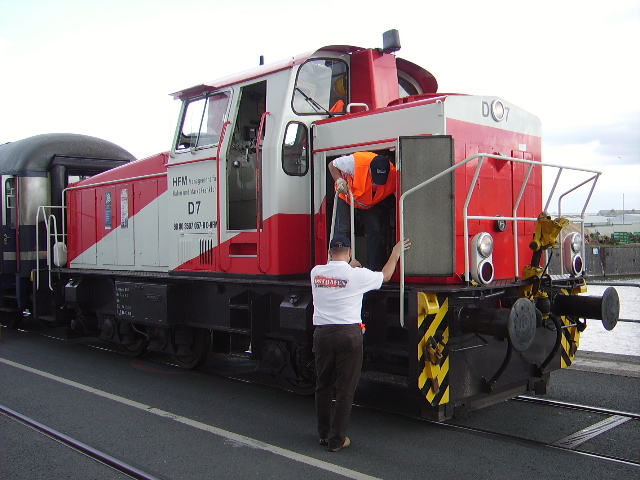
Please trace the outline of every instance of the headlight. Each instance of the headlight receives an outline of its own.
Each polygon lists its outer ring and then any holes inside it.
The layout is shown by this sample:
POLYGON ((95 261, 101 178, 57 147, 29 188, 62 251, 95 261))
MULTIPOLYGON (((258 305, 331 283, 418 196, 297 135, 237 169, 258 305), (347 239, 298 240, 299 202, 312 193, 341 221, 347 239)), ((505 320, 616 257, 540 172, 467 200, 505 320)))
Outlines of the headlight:
POLYGON ((582 237, 578 232, 573 232, 566 236, 563 243, 564 269, 572 275, 579 275, 583 273, 584 267, 583 261, 581 255, 581 251, 583 243, 582 237))
POLYGON ((471 260, 470 269, 473 280, 482 285, 486 285, 492 282, 494 275, 494 267, 492 262, 493 244, 493 238, 488 232, 482 232, 475 235, 471 241, 471 260))
POLYGON ((571 244, 571 249, 574 253, 578 253, 581 251, 582 245, 583 240, 581 235, 579 233, 575 233, 572 235, 571 244))
POLYGON ((482 256, 486 258, 492 254, 493 250, 493 239, 491 235, 487 233, 481 233, 477 241, 477 245, 478 253, 482 256))

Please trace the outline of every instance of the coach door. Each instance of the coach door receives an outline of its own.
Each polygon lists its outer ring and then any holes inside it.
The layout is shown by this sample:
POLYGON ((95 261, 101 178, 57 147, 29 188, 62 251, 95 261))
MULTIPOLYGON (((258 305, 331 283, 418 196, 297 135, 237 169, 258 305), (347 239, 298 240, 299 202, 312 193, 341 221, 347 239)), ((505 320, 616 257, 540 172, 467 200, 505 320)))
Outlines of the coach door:
POLYGON ((16 177, 3 175, 1 178, 2 184, 2 237, 0 241, 0 273, 16 273, 16 247, 17 213, 16 177))

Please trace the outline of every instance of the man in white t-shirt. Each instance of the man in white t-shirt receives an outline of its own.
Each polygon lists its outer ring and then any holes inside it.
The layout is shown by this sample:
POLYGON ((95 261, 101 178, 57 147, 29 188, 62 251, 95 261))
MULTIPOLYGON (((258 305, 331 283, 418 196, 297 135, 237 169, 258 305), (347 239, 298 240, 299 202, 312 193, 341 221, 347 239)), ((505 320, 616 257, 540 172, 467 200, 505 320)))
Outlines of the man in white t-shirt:
POLYGON ((314 307, 313 322, 315 327, 313 345, 317 376, 315 400, 318 423, 319 444, 328 446, 329 451, 335 452, 349 445, 350 441, 346 434, 354 393, 360 377, 363 351, 362 341, 361 314, 363 295, 369 291, 379 289, 384 282, 388 282, 393 274, 402 250, 410 248, 410 243, 406 240, 397 243, 381 272, 376 272, 362 267, 356 259, 351 261, 351 246, 349 237, 338 235, 330 241, 329 264, 315 266, 311 272, 311 281, 314 307), (336 389, 336 399, 334 411, 332 415, 332 401, 334 384, 336 389))

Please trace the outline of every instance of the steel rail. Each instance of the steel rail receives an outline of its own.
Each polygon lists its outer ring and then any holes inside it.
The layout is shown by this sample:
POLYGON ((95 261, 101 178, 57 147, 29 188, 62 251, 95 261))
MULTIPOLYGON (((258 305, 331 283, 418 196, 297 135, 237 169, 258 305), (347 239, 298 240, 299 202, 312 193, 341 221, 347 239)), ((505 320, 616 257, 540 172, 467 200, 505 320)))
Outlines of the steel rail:
POLYGON ((501 439, 512 440, 521 443, 537 447, 548 448, 593 458, 636 467, 640 467, 640 462, 635 461, 618 457, 577 450, 563 446, 510 434, 497 432, 479 428, 442 422, 404 414, 383 409, 383 408, 357 404, 354 403, 353 406, 361 409, 382 412, 387 414, 404 418, 409 418, 435 427, 453 431, 467 432, 501 439))
POLYGON ((585 405, 546 399, 522 395, 512 399, 512 400, 543 405, 552 406, 569 409, 585 411, 608 415, 617 415, 627 417, 636 420, 640 420, 640 414, 597 407, 593 407, 585 405))
POLYGON ((0 405, 0 413, 5 415, 30 427, 50 438, 51 438, 95 460, 135 479, 142 480, 160 480, 160 478, 147 473, 77 440, 66 435, 23 415, 3 405, 0 405))
POLYGON ((473 427, 449 424, 444 424, 433 421, 425 420, 423 421, 454 430, 466 431, 498 438, 511 440, 530 445, 558 450, 592 458, 599 459, 636 467, 640 467, 640 462, 622 458, 611 455, 606 455, 583 451, 578 450, 537 440, 521 437, 515 435, 490 431, 473 427))

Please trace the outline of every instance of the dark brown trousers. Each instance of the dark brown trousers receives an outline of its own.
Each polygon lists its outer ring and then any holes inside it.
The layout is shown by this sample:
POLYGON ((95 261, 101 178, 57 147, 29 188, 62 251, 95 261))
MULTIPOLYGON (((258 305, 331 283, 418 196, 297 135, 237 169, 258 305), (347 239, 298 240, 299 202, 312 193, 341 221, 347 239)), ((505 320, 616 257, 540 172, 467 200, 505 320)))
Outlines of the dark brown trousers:
POLYGON ((354 394, 361 374, 363 350, 363 335, 359 323, 351 325, 328 325, 316 327, 314 332, 313 351, 315 355, 315 360, 317 375, 315 398, 319 438, 328 439, 330 449, 343 446, 350 416, 354 394), (332 405, 334 384, 336 393, 335 400, 335 405, 332 413, 332 405))

